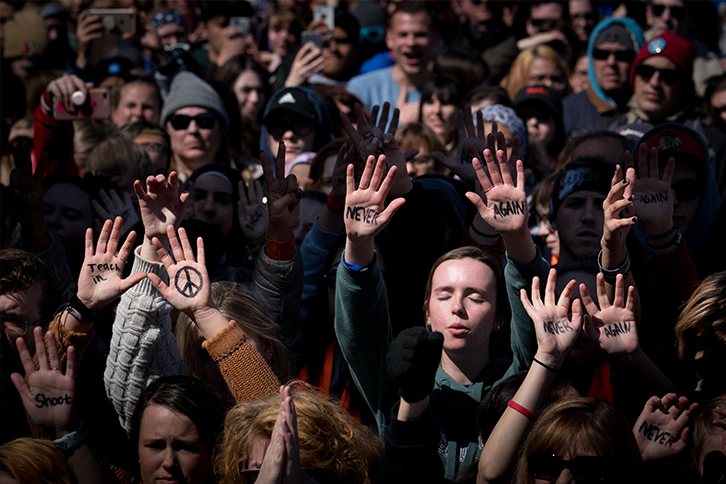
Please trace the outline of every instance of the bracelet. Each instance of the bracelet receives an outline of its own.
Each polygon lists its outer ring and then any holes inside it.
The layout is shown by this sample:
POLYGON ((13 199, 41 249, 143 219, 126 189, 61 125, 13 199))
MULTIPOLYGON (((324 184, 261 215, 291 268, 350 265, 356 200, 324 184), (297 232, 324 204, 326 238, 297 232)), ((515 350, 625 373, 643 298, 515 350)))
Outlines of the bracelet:
POLYGON ((90 322, 92 323, 99 319, 101 313, 92 310, 85 306, 85 304, 79 299, 77 295, 74 295, 71 299, 68 304, 67 309, 72 309, 73 311, 68 310, 74 317, 80 321, 90 322))
POLYGON ((79 420, 79 426, 75 431, 68 434, 59 439, 53 440, 53 444, 59 451, 68 451, 77 449, 85 438, 87 434, 88 430, 81 420, 79 420))
POLYGON ((559 371, 559 369, 556 369, 550 366, 543 363, 535 358, 533 358, 533 361, 546 369, 555 373, 559 371))
POLYGON ((328 196, 327 203, 327 208, 331 211, 335 211, 340 209, 344 207, 345 205, 345 200, 338 199, 336 196, 335 198, 331 192, 328 196))
POLYGON ((613 284, 615 283, 618 274, 622 274, 624 279, 630 275, 631 269, 631 265, 628 253, 626 251, 626 258, 624 262, 617 269, 611 270, 604 269, 602 265, 602 258, 603 250, 601 250, 598 255, 598 264, 600 272, 604 275, 604 278, 606 282, 613 284))
POLYGON ((646 240, 658 240, 666 238, 672 235, 678 230, 676 224, 674 223, 671 229, 664 233, 655 235, 650 235, 646 233, 646 240))
POLYGON ((655 252, 663 253, 667 253, 675 249, 681 244, 682 236, 681 232, 677 232, 677 236, 673 238, 667 243, 658 245, 654 245, 649 241, 646 242, 648 252, 651 257, 655 255, 655 252))
POLYGON ((538 415, 531 411, 527 409, 513 400, 508 400, 508 407, 509 407, 521 414, 527 418, 535 421, 538 417, 538 415))
POLYGON ((474 224, 471 224, 470 227, 472 231, 481 236, 487 238, 497 238, 501 235, 497 233, 493 235, 487 234, 475 228, 474 224))

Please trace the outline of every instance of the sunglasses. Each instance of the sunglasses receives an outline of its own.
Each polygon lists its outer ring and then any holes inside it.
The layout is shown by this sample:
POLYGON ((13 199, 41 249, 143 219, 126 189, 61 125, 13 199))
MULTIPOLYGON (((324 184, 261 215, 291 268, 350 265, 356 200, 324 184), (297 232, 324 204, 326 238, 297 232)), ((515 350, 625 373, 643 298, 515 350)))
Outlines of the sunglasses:
POLYGON ((193 117, 186 115, 181 115, 175 114, 170 117, 169 120, 174 130, 184 130, 188 128, 192 120, 194 120, 198 128, 203 129, 212 129, 216 122, 216 118, 214 114, 210 113, 202 113, 193 117))
POLYGON ((613 464, 612 459, 601 457, 589 456, 577 457, 569 460, 565 460, 551 453, 537 452, 528 457, 529 467, 533 477, 550 482, 556 481, 564 469, 568 469, 577 483, 614 482, 613 464))
POLYGON ((667 84, 672 85, 680 79, 681 75, 678 69, 661 69, 651 66, 643 64, 639 64, 636 68, 636 74, 645 81, 648 82, 657 71, 659 75, 659 80, 667 84))
POLYGON ((594 49, 592 55, 593 59, 600 60, 608 60, 611 55, 614 55, 616 60, 620 62, 625 62, 632 63, 636 55, 635 51, 627 50, 612 51, 600 49, 594 49))
POLYGON ((383 27, 377 26, 372 26, 368 27, 364 27, 360 28, 359 39, 360 43, 366 41, 373 44, 381 42, 384 38, 385 30, 383 27))
POLYGON ((686 15, 686 8, 683 6, 677 6, 655 5, 651 5, 651 10, 654 16, 658 17, 662 16, 666 8, 668 8, 672 17, 680 21, 684 19, 686 15))
POLYGON ((683 179, 672 184, 672 189, 679 202, 689 202, 695 200, 701 192, 701 184, 698 180, 688 179, 683 179))
POLYGON ((277 140, 281 139, 285 132, 292 130, 296 136, 306 136, 314 131, 315 127, 310 121, 302 120, 297 120, 288 123, 280 122, 276 123, 272 122, 268 124, 268 132, 277 140))

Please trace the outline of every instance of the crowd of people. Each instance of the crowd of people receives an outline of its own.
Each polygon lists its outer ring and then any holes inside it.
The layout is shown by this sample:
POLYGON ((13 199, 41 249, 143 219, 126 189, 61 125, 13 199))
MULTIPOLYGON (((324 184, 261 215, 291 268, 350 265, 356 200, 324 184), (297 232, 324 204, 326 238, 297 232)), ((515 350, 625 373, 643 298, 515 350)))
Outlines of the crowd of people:
POLYGON ((303 484, 423 482, 428 483, 716 483, 726 481, 726 327, 726 126, 726 3, 676 0, 618 1, 453 1, 0 0, 2 182, 0 272, 1 372, 0 483, 214 483, 303 484))

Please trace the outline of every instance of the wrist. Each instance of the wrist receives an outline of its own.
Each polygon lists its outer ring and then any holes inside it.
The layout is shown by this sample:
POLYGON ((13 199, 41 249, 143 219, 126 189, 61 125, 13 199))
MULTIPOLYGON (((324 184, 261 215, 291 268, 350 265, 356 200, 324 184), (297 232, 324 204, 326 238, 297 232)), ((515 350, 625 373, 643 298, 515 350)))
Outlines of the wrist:
POLYGON ((617 367, 624 368, 635 365, 639 365, 644 355, 644 354, 639 344, 631 349, 625 349, 619 352, 610 354, 608 356, 617 367))
POLYGON ((674 226, 674 224, 671 217, 668 220, 652 222, 650 223, 644 223, 645 227, 646 233, 649 237, 656 238, 664 238, 669 236, 665 234, 668 234, 674 226))
POLYGON ((294 236, 293 230, 290 228, 280 228, 271 226, 268 230, 266 238, 270 240, 281 242, 285 242, 293 238, 294 236))
POLYGON ((373 237, 360 237, 347 235, 347 239, 344 256, 347 263, 351 265, 356 265, 361 267, 365 267, 370 264, 374 257, 374 244, 373 237))
POLYGON ((554 374, 559 371, 563 364, 564 363, 565 355, 551 354, 552 353, 538 351, 535 355, 533 360, 533 364, 545 369, 548 372, 554 374))

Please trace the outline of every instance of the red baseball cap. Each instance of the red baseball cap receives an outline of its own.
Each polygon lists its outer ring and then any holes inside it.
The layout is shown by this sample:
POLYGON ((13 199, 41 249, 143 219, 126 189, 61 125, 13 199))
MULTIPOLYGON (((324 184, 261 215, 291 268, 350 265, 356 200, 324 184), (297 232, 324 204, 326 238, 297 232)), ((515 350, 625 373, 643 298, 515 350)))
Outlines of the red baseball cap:
POLYGON ((630 73, 630 86, 634 86, 635 71, 636 66, 648 58, 656 56, 665 56, 671 60, 688 74, 689 78, 693 75, 694 45, 689 41, 677 35, 670 32, 665 32, 643 45, 633 62, 630 73))

